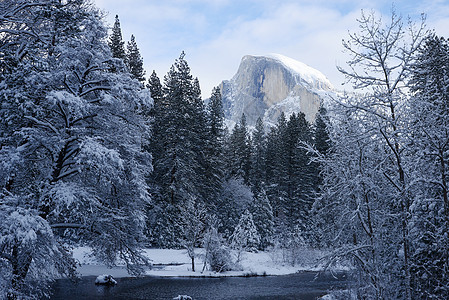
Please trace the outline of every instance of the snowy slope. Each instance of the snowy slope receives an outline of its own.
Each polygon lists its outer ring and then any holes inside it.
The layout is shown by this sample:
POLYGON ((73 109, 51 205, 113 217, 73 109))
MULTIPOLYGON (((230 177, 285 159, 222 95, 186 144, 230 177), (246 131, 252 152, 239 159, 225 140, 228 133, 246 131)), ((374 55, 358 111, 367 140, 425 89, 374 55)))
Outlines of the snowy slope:
POLYGON ((265 56, 264 57, 273 59, 281 63, 295 75, 308 83, 312 86, 320 86, 324 89, 334 89, 331 83, 324 74, 317 70, 301 62, 296 60, 280 54, 273 53, 265 56))

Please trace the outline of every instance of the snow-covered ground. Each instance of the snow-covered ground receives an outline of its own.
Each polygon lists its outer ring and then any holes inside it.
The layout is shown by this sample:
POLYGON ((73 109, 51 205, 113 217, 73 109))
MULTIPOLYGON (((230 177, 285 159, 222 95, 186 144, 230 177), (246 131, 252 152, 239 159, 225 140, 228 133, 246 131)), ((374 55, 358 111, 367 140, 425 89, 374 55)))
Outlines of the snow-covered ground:
MULTIPOLYGON (((151 260, 153 264, 153 268, 147 271, 146 275, 154 276, 177 277, 200 277, 204 276, 211 277, 239 276, 254 275, 284 275, 306 270, 319 270, 320 268, 315 265, 315 258, 319 258, 323 254, 316 250, 304 249, 303 253, 299 252, 300 262, 294 266, 283 262, 281 250, 266 252, 260 252, 256 253, 244 252, 240 259, 241 270, 218 273, 206 270, 202 273, 203 265, 203 261, 201 257, 204 249, 197 249, 198 257, 195 258, 195 272, 192 272, 191 261, 187 254, 186 250, 162 249, 145 249, 144 252, 151 260)), ((79 261, 81 265, 78 270, 81 276, 97 276, 100 274, 109 274, 116 278, 130 276, 127 272, 125 266, 118 266, 111 269, 97 262, 92 258, 90 249, 86 247, 78 247, 73 250, 74 257, 79 261)))

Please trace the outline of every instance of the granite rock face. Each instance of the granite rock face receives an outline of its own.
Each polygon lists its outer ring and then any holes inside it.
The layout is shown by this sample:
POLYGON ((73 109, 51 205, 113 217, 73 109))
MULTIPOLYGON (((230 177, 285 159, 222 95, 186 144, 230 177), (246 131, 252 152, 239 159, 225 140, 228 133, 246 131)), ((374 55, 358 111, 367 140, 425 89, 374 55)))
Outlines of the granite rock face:
POLYGON ((307 120, 312 123, 319 108, 321 101, 331 93, 333 89, 332 85, 322 73, 300 62, 278 54, 274 54, 266 56, 244 56, 238 70, 232 79, 223 81, 220 86, 222 93, 224 110, 226 119, 233 123, 239 121, 244 112, 249 126, 254 126, 258 117, 262 117, 266 125, 270 126, 276 123, 282 111, 288 116, 293 113, 303 112, 307 120))

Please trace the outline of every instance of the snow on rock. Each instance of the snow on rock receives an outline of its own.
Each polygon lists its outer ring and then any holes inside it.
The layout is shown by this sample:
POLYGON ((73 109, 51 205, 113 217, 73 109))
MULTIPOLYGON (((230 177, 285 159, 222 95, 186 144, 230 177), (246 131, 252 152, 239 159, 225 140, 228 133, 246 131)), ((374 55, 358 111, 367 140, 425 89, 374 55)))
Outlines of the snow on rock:
POLYGON ((192 297, 191 297, 187 295, 179 295, 176 297, 172 299, 175 300, 192 300, 192 297))
POLYGON ((313 86, 320 85, 322 86, 322 89, 327 89, 332 88, 332 85, 325 75, 319 71, 301 62, 286 56, 279 54, 271 53, 273 54, 266 55, 265 57, 271 58, 280 62, 287 68, 298 75, 304 80, 313 86))
POLYGON ((335 93, 332 85, 328 79, 319 71, 303 63, 279 54, 270 54, 262 56, 247 55, 243 57, 237 72, 231 80, 224 80, 220 85, 223 101, 223 107, 228 126, 234 123, 238 123, 243 113, 247 117, 247 123, 250 127, 255 125, 257 118, 261 117, 267 125, 276 124, 279 116, 283 111, 286 115, 303 112, 308 122, 313 123, 321 103, 329 96, 335 93))
POLYGON ((97 277, 95 281, 95 284, 100 285, 116 285, 117 283, 117 281, 113 279, 112 275, 102 274, 97 277))

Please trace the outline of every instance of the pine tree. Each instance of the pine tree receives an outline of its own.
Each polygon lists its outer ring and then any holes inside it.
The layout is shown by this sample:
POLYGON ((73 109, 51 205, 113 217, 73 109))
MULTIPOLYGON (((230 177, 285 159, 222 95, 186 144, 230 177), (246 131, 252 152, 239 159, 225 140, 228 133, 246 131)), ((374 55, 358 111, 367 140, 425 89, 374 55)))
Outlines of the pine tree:
POLYGON ((159 144, 162 150, 154 154, 154 184, 158 189, 155 204, 152 210, 158 216, 155 220, 151 235, 155 242, 160 246, 169 247, 180 246, 182 229, 179 218, 180 208, 192 199, 201 203, 205 202, 204 171, 204 145, 205 115, 204 108, 201 100, 198 80, 193 79, 187 62, 184 58, 184 52, 174 64, 164 79, 163 96, 160 108, 155 116, 154 129, 160 139, 153 142, 159 144))
MULTIPOLYGON (((149 90, 154 103, 153 108, 149 113, 149 117, 153 118, 152 119, 153 125, 152 127, 153 131, 153 140, 156 141, 160 138, 155 136, 154 137, 155 129, 160 127, 158 125, 154 125, 154 121, 160 120, 160 115, 163 108, 163 96, 162 85, 158 76, 154 70, 153 71, 145 87, 149 90)), ((152 143, 153 145, 156 143, 152 143)))
POLYGON ((255 226, 260 236, 260 242, 258 248, 264 250, 273 244, 274 232, 274 218, 272 208, 270 203, 264 190, 262 188, 258 193, 254 195, 254 199, 252 204, 250 208, 250 212, 252 213, 255 226))
POLYGON ((161 81, 154 70, 149 79, 146 87, 150 92, 152 98, 154 102, 153 107, 149 114, 149 116, 151 119, 152 126, 151 131, 151 142, 148 148, 153 157, 160 158, 164 150, 163 140, 164 134, 163 128, 162 124, 157 123, 162 121, 162 116, 164 109, 164 101, 161 81))
POLYGON ((414 295, 417 298, 449 298, 449 288, 447 284, 449 276, 449 239, 447 233, 449 229, 449 181, 447 175, 449 171, 449 134, 447 130, 449 123, 449 40, 432 35, 428 37, 417 55, 417 60, 412 69, 411 88, 413 95, 410 100, 412 133, 410 146, 413 150, 415 162, 413 176, 417 182, 413 191, 415 207, 413 222, 414 232, 413 263, 412 267, 414 295))
POLYGON ((154 69, 150 77, 146 86, 150 91, 152 97, 154 101, 155 108, 162 105, 163 96, 162 85, 158 76, 155 71, 154 69))
MULTIPOLYGON (((313 201, 314 191, 314 181, 317 170, 310 163, 311 156, 305 148, 306 143, 310 144, 312 140, 311 126, 305 119, 305 115, 302 113, 297 114, 292 114, 287 122, 284 114, 281 114, 277 126, 272 128, 267 138, 266 165, 266 188, 268 198, 273 206, 277 230, 279 234, 289 234, 283 231, 292 231, 301 228, 304 232, 308 226, 309 215, 313 201)), ((282 239, 282 243, 287 242, 288 238, 282 239)))
POLYGON ((289 154, 288 189, 289 200, 288 209, 290 217, 289 225, 293 229, 298 226, 304 231, 308 228, 309 215, 314 197, 314 180, 318 171, 310 164, 311 154, 304 148, 306 144, 312 144, 312 138, 311 125, 305 120, 305 116, 302 112, 297 115, 293 114, 290 118, 287 125, 288 137, 287 145, 289 154))
POLYGON ((266 146, 266 142, 263 122, 261 118, 259 117, 256 122, 255 130, 254 130, 252 138, 252 143, 251 166, 251 185, 253 192, 256 196, 261 192, 264 186, 265 182, 265 166, 266 146))
POLYGON ((257 251, 257 248, 260 242, 260 236, 254 223, 252 214, 247 210, 245 210, 240 219, 239 222, 235 228, 233 233, 230 238, 231 242, 231 247, 238 251, 237 258, 237 263, 239 263, 241 258, 242 251, 257 251))
POLYGON ((124 43, 125 44, 122 38, 120 23, 118 15, 115 15, 115 20, 112 31, 112 34, 109 39, 108 44, 110 48, 112 53, 112 57, 115 58, 121 59, 125 62, 126 58, 124 43))
POLYGON ((134 35, 131 35, 131 38, 127 45, 126 59, 126 63, 128 67, 128 69, 132 77, 142 83, 145 81, 144 74, 145 76, 145 71, 143 65, 143 59, 140 54, 134 35))
POLYGON ((314 135, 314 144, 316 148, 320 154, 325 155, 328 151, 330 147, 330 139, 327 128, 328 119, 327 112, 326 108, 322 105, 321 105, 317 114, 315 122, 314 135))
POLYGON ((228 160, 228 171, 230 176, 235 177, 240 177, 244 179, 244 183, 249 186, 250 185, 249 178, 250 180, 251 162, 251 142, 247 126, 246 117, 244 113, 239 123, 235 125, 232 133, 229 140, 228 153, 227 152, 228 160))
MULTIPOLYGON (((313 143, 315 148, 318 152, 317 155, 321 156, 325 156, 328 152, 330 147, 330 139, 327 126, 329 119, 326 108, 322 104, 316 117, 313 135, 314 135, 314 139, 313 143)), ((311 162, 311 166, 315 169, 315 174, 314 187, 315 191, 319 192, 323 179, 321 174, 322 168, 319 162, 311 162)))
POLYGON ((217 197, 221 189, 225 172, 224 167, 224 149, 225 135, 224 114, 220 89, 217 87, 213 89, 212 94, 206 109, 207 115, 207 123, 206 154, 207 164, 206 173, 206 177, 210 190, 211 205, 217 197))
POLYGON ((276 126, 271 129, 267 137, 266 166, 265 178, 266 186, 266 192, 271 204, 272 204, 274 214, 277 222, 282 219, 285 219, 286 212, 285 212, 283 203, 287 200, 287 192, 286 183, 288 182, 287 173, 288 168, 287 157, 288 157, 283 137, 286 135, 287 127, 287 122, 284 113, 281 113, 276 126))

